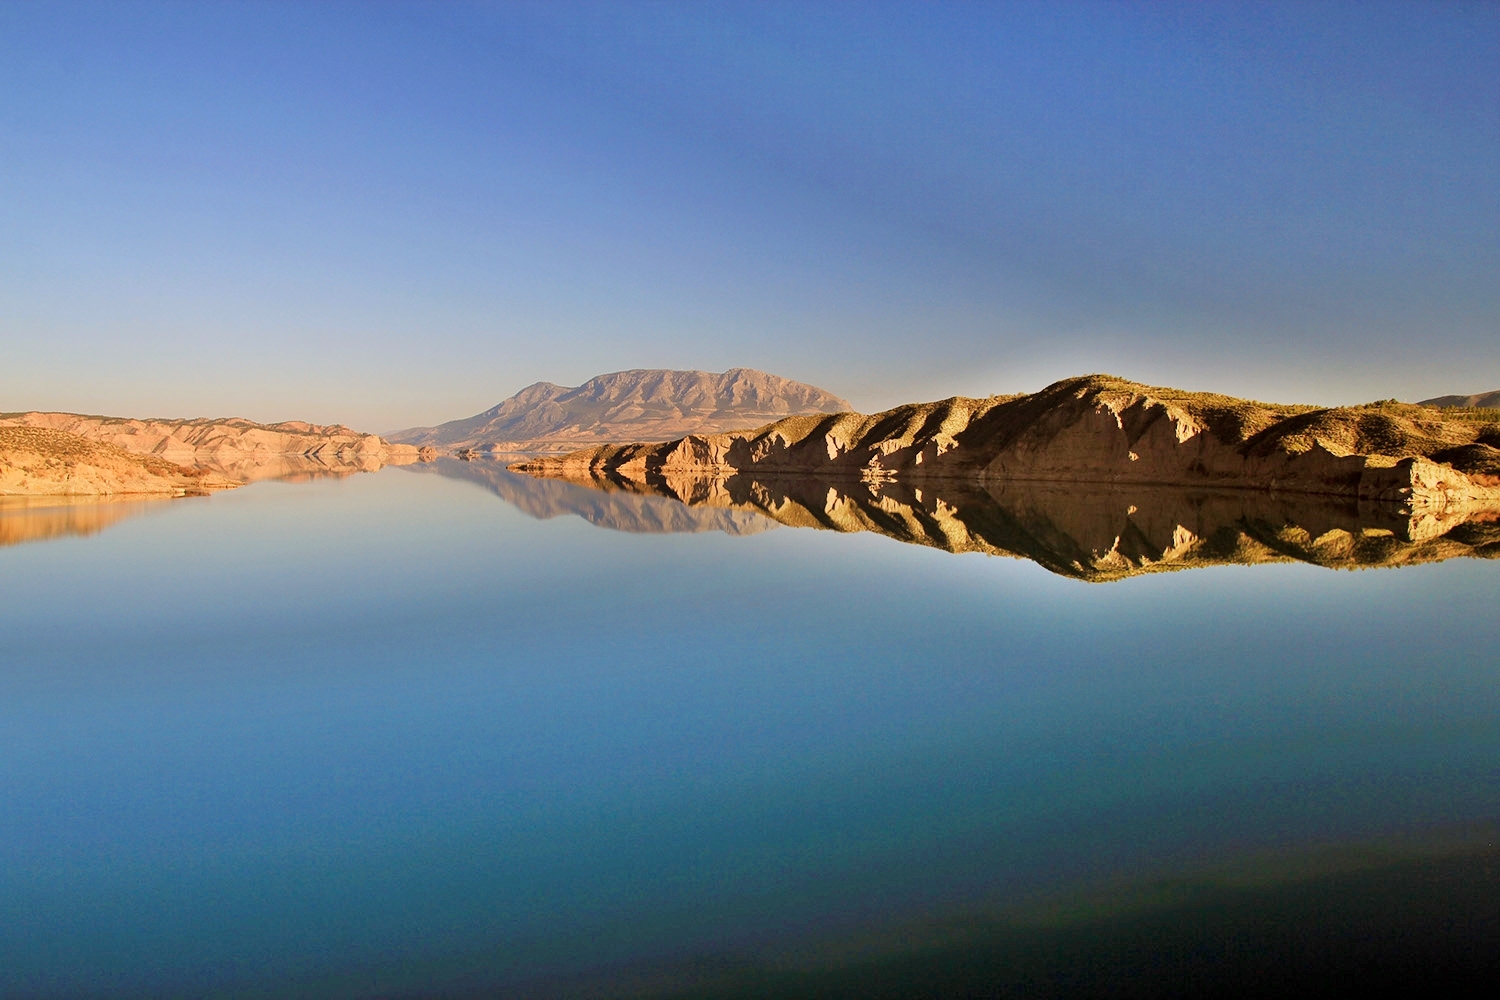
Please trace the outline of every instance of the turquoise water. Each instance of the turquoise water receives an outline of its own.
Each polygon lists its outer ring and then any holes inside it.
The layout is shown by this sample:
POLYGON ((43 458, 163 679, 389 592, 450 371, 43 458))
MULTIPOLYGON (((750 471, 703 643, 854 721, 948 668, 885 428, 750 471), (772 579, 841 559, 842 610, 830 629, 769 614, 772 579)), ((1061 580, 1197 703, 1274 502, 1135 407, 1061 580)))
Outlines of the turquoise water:
MULTIPOLYGON (((783 995, 917 995, 937 970, 970 969, 946 994, 976 993, 1025 968, 1067 993, 1067 956, 1147 927, 1173 955, 1173 919, 1211 940, 1228 892, 1251 910, 1308 914, 1309 898, 1336 909, 1355 940, 1392 933, 1429 972, 1499 942, 1493 828, 1500 815, 1500 563, 1470 558, 1402 569, 1340 572, 1304 565, 1223 566, 1091 586, 1024 561, 901 545, 879 536, 796 530, 611 531, 570 515, 537 519, 476 483, 393 469, 342 480, 260 484, 207 499, 173 501, 99 531, 0 549, 0 996, 783 995), (1379 883, 1396 904, 1337 910, 1379 883), (1464 943, 1463 955, 1431 952, 1435 939, 1464 943), (1459 920, 1434 937, 1430 912, 1459 920)), ((1174 981, 1146 935, 1100 968, 1174 981)))

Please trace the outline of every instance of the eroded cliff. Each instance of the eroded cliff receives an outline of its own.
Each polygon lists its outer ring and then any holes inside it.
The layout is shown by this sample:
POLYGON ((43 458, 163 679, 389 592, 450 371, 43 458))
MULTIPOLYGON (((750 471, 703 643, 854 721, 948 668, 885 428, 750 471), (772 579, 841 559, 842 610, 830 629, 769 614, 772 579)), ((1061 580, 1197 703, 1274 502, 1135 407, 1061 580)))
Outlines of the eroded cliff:
POLYGON ((899 407, 881 413, 791 417, 751 431, 686 437, 666 443, 603 446, 516 464, 516 470, 583 481, 635 482, 648 487, 671 483, 674 477, 799 476, 913 484, 950 480, 981 483, 1058 482, 1265 490, 1341 496, 1442 510, 1500 506, 1500 422, 1471 412, 1456 420, 1435 409, 1391 402, 1335 409, 1258 403, 1231 397, 1150 387, 1106 375, 1063 380, 1035 394, 977 399, 964 397, 899 407))
POLYGON ((87 442, 112 446, 134 455, 151 457, 174 465, 209 472, 236 483, 304 475, 336 475, 377 470, 385 465, 417 462, 422 452, 415 446, 390 444, 376 435, 360 433, 339 425, 324 426, 295 421, 266 425, 238 418, 175 420, 117 418, 66 413, 33 411, 0 415, 0 427, 31 428, 65 433, 87 442))
POLYGON ((89 440, 73 434, 45 427, 23 426, 0 426, 0 496, 95 496, 117 494, 189 495, 238 486, 239 482, 206 469, 183 466, 157 456, 133 454, 115 445, 89 440))

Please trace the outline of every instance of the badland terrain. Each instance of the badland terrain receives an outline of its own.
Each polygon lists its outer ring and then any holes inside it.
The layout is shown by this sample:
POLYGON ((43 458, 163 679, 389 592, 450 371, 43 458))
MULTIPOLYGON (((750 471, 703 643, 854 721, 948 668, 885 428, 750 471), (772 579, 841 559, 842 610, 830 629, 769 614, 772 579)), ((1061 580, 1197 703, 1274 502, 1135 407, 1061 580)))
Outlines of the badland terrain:
POLYGON ((0 495, 31 495, 190 494, 230 488, 260 479, 315 475, 340 475, 418 461, 423 455, 417 447, 391 444, 375 435, 358 433, 340 425, 323 426, 296 421, 265 425, 238 418, 177 420, 136 419, 35 411, 0 415, 0 495))

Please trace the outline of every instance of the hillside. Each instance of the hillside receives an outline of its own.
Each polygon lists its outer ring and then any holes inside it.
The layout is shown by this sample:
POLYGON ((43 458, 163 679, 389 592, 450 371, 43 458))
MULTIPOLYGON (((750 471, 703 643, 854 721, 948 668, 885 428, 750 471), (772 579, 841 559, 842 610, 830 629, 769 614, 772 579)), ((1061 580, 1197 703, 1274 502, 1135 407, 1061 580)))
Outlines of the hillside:
POLYGON ((133 454, 115 445, 88 440, 73 434, 44 427, 0 426, 0 495, 37 496, 42 495, 75 496, 122 494, 187 495, 238 486, 238 482, 203 469, 188 468, 155 456, 133 454))
POLYGON ((468 448, 494 452, 569 451, 586 444, 631 441, 660 441, 691 434, 711 434, 754 427, 791 415, 835 413, 852 409, 846 401, 814 386, 751 369, 739 368, 720 374, 695 371, 643 369, 599 375, 574 389, 539 381, 483 413, 430 428, 415 428, 389 435, 393 442, 451 450, 468 448))
POLYGON ((0 415, 0 427, 29 427, 64 432, 90 442, 110 445, 135 455, 150 456, 170 464, 204 470, 241 482, 298 475, 339 474, 376 470, 387 464, 402 464, 419 460, 419 449, 406 445, 391 445, 376 435, 362 434, 340 425, 322 426, 296 421, 265 425, 238 418, 212 419, 136 419, 35 411, 0 415))
POLYGON ((1421 401, 1418 405, 1445 408, 1500 408, 1500 390, 1467 396, 1459 395, 1450 395, 1438 397, 1421 401))
POLYGON ((927 481, 966 480, 978 483, 1043 482, 1156 485, 1311 493, 1429 506, 1500 505, 1500 412, 1494 419, 1469 411, 1452 420, 1438 409, 1388 402, 1334 409, 1261 403, 1217 395, 1146 386, 1110 376, 1096 375, 1064 380, 1033 394, 910 404, 880 413, 793 417, 739 433, 689 436, 663 444, 610 445, 517 464, 516 470, 580 481, 635 483, 648 487, 735 476, 806 476, 919 485, 927 481))

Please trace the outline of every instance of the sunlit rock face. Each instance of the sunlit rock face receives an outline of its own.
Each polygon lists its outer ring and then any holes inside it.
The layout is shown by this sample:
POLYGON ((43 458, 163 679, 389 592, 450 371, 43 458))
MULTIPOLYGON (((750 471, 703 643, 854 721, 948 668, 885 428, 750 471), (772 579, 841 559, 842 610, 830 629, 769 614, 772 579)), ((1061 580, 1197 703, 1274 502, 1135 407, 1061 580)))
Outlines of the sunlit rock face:
MULTIPOLYGON (((52 412, 0 414, 0 428, 28 428, 65 434, 79 440, 220 477, 222 486, 262 480, 349 474, 418 461, 422 455, 417 447, 391 444, 376 435, 359 433, 341 425, 325 426, 296 421, 267 425, 237 418, 177 420, 115 418, 52 412)), ((138 489, 99 489, 92 492, 158 492, 138 489)))
POLYGON ((675 475, 702 477, 737 475, 854 478, 873 483, 959 480, 990 483, 1030 481, 1175 486, 1218 489, 1257 489, 1344 496, 1414 505, 1436 512, 1500 506, 1500 422, 1472 410, 1456 419, 1437 409, 1391 403, 1333 409, 1270 404, 1145 386, 1106 376, 1088 376, 1059 382, 1036 394, 980 399, 957 397, 935 403, 911 404, 872 415, 851 413, 787 418, 750 431, 686 437, 663 444, 609 445, 517 465, 518 470, 576 479, 603 476, 646 483, 675 475))
POLYGON ((792 415, 835 413, 852 409, 847 401, 815 386, 752 369, 740 368, 721 373, 655 369, 633 370, 600 375, 575 388, 537 382, 482 414, 428 428, 414 428, 391 435, 392 441, 451 450, 472 449, 488 452, 567 452, 587 444, 646 440, 659 441, 691 434, 709 434, 754 427, 792 415))
POLYGON ((238 482, 207 470, 180 465, 154 455, 137 455, 112 444, 93 441, 63 431, 31 426, 0 426, 0 497, 25 496, 89 496, 132 494, 179 496, 238 486, 238 482))

